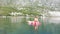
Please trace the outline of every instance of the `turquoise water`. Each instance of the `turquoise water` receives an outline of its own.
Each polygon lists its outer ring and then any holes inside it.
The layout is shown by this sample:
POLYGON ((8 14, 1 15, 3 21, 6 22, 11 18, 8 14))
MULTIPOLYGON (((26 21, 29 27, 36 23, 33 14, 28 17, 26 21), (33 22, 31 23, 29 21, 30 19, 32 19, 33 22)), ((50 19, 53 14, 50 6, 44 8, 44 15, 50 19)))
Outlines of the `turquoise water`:
POLYGON ((60 34, 60 24, 56 24, 52 23, 53 24, 46 24, 45 26, 43 21, 41 26, 39 26, 39 29, 36 31, 35 32, 34 27, 28 25, 25 19, 20 19, 23 21, 15 23, 11 23, 11 20, 8 18, 0 18, 0 34, 60 34))
POLYGON ((39 28, 38 31, 35 31, 33 27, 31 26, 25 25, 21 25, 21 27, 17 28, 15 31, 7 33, 10 34, 8 33, 13 34, 51 34, 51 32, 47 32, 47 30, 46 29, 42 29, 42 27, 39 28))
MULTIPOLYGON (((12 28, 10 29, 8 28, 5 30, 6 31, 5 33, 7 34, 51 34, 51 32, 47 32, 47 30, 43 28, 42 26, 39 27, 38 31, 35 31, 33 27, 25 24, 21 24, 20 26, 18 25, 15 26, 15 28, 12 28), (8 30, 11 30, 11 31, 8 31, 8 30), (14 32, 13 29, 14 29, 14 32)), ((4 32, 3 32, 4 33, 4 32)))

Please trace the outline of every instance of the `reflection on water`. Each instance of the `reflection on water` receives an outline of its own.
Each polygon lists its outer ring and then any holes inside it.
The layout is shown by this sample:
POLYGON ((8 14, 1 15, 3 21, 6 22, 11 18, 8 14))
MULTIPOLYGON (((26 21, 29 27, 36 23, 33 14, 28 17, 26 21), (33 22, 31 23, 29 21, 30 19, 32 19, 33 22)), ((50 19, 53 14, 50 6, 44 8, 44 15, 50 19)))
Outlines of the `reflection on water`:
MULTIPOLYGON (((33 27, 28 25, 24 16, 17 16, 19 17, 14 16, 16 17, 11 16, 4 18, 0 17, 0 34, 60 34, 59 30, 60 32, 60 24, 51 24, 51 23, 44 25, 44 23, 42 19, 40 19, 42 24, 39 28, 38 31, 35 31, 33 27)), ((60 18, 50 18, 49 21, 50 19, 49 23, 50 21, 54 22, 56 22, 52 20, 56 20, 56 21, 60 20, 60 18)))
POLYGON ((53 23, 59 24, 60 22, 60 17, 54 17, 49 19, 51 20, 48 22, 53 23))

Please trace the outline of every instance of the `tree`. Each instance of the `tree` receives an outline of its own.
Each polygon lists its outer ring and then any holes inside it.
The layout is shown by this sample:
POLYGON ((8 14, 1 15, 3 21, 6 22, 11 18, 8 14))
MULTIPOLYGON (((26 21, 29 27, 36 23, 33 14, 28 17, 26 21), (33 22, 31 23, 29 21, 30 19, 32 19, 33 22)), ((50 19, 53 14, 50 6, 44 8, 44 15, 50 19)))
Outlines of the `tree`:
POLYGON ((9 15, 11 14, 8 14, 12 12, 16 12, 19 11, 15 8, 11 7, 4 7, 0 6, 0 15, 10 16, 9 15))

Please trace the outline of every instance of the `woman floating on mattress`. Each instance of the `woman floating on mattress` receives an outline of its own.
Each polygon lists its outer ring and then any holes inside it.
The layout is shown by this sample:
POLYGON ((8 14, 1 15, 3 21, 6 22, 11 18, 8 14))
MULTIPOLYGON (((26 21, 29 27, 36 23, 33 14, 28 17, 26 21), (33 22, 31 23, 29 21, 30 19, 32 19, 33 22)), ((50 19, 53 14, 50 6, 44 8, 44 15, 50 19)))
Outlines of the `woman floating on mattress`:
POLYGON ((38 19, 37 15, 34 19, 34 21, 28 21, 28 25, 29 25, 33 26, 35 30, 38 30, 38 28, 41 24, 38 20, 38 19))

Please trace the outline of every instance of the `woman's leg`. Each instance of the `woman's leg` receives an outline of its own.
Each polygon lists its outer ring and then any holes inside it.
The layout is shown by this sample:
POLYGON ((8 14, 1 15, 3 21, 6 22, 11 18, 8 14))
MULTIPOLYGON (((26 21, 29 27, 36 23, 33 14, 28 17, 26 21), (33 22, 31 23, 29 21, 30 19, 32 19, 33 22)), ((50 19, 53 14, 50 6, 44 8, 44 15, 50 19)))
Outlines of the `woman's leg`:
POLYGON ((33 27, 36 29, 34 30, 38 30, 38 26, 33 27))

